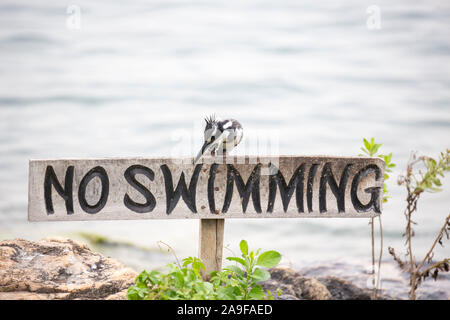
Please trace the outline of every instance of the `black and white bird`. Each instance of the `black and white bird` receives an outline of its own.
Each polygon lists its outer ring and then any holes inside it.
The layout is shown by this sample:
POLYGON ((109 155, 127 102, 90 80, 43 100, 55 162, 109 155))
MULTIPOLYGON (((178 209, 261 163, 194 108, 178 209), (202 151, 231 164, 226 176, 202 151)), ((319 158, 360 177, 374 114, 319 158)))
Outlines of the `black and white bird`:
POLYGON ((194 164, 196 164, 202 156, 208 153, 213 156, 218 155, 226 156, 230 151, 240 143, 243 137, 243 129, 240 123, 234 119, 216 120, 214 115, 207 118, 205 118, 206 125, 204 131, 204 144, 194 160, 194 164))

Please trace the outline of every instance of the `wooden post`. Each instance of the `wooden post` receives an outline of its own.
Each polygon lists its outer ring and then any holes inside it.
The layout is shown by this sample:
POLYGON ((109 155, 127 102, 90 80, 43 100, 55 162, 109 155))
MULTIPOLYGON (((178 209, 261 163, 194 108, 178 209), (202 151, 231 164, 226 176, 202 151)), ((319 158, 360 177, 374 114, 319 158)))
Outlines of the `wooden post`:
POLYGON ((224 228, 224 219, 200 219, 199 238, 199 256, 205 265, 206 271, 201 274, 206 281, 210 272, 215 270, 217 271, 221 271, 222 263, 223 244, 224 228))

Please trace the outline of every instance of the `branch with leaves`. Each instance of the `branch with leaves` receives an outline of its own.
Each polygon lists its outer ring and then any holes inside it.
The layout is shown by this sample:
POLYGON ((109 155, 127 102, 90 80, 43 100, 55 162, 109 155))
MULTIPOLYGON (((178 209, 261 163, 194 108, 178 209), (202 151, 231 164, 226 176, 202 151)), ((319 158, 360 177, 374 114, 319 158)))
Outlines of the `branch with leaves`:
MULTIPOLYGON (((390 176, 389 175, 392 171, 392 169, 396 167, 396 164, 392 163, 392 152, 386 155, 382 154, 378 154, 378 151, 382 144, 377 144, 372 136, 370 141, 364 138, 363 140, 364 146, 360 148, 363 152, 363 154, 359 154, 359 156, 363 156, 378 157, 385 161, 385 168, 384 181, 388 180, 390 176)), ((383 187, 383 202, 386 203, 389 197, 386 182, 384 182, 383 187)))
POLYGON ((440 156, 438 160, 425 156, 419 156, 415 153, 412 154, 407 166, 406 175, 398 177, 398 184, 405 186, 407 193, 407 206, 404 213, 406 221, 406 227, 403 236, 405 236, 406 253, 405 255, 409 261, 407 262, 400 259, 393 248, 389 248, 390 253, 403 269, 407 265, 407 269, 410 275, 410 284, 411 288, 409 293, 412 300, 416 299, 416 291, 419 285, 430 275, 436 280, 439 272, 449 272, 449 258, 445 258, 437 263, 433 262, 434 250, 438 243, 443 246, 443 241, 444 235, 449 240, 450 224, 450 215, 447 216, 443 225, 427 253, 417 266, 413 252, 412 239, 414 235, 413 225, 417 224, 412 218, 413 214, 417 211, 417 204, 420 197, 423 192, 438 192, 442 190, 440 178, 444 177, 446 172, 450 171, 450 151, 448 148, 445 152, 441 152, 440 156), (430 267, 424 268, 425 263, 433 264, 430 267), (416 169, 420 164, 422 168, 416 169))

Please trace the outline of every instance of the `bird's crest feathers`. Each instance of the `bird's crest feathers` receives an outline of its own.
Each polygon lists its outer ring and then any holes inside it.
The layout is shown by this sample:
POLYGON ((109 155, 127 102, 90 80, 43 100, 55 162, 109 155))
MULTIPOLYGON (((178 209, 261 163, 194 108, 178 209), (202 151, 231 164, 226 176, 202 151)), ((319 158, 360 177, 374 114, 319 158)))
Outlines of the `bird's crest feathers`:
POLYGON ((210 116, 205 118, 206 119, 204 119, 207 125, 212 125, 212 124, 217 122, 215 114, 214 114, 210 116))

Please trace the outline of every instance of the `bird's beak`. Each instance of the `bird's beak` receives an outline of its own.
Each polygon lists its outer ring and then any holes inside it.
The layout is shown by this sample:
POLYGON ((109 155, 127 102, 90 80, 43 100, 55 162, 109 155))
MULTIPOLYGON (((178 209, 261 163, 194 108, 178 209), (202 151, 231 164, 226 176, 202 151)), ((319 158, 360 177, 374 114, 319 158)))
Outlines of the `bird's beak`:
POLYGON ((194 165, 195 165, 204 153, 206 148, 208 147, 208 143, 205 141, 201 149, 194 160, 194 165))

